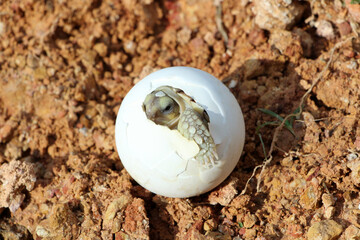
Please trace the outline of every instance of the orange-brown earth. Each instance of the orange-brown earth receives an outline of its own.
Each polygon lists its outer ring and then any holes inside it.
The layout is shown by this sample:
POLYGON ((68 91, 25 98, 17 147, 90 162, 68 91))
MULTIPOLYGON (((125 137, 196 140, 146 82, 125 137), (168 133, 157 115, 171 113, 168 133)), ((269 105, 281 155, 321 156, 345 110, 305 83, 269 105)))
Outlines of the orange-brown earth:
POLYGON ((359 25, 360 5, 355 1, 240 0, 207 1, 179 0, 90 0, 86 1, 68 0, 0 1, 0 239, 267 239, 360 239, 360 126, 358 122, 360 111, 360 58, 359 25), (133 181, 121 164, 114 145, 114 124, 117 111, 123 98, 133 85, 154 70, 179 65, 195 67, 209 72, 227 84, 237 99, 243 111, 246 124, 246 142, 243 153, 236 168, 228 179, 218 188, 204 195, 188 199, 173 199, 152 194, 133 181), (265 144, 260 141, 257 127, 276 118, 257 110, 267 109, 284 117, 297 109, 301 98, 309 88, 311 92, 306 99, 303 110, 293 123, 294 137, 286 127, 280 131, 269 163, 260 177, 260 169, 251 180, 245 193, 241 194, 255 167, 264 162, 263 145, 268 153, 276 126, 267 125, 258 130, 265 144), (326 68, 334 45, 350 37, 355 37, 335 50, 331 64, 326 68), (325 67, 325 72, 312 90, 312 84, 325 67))

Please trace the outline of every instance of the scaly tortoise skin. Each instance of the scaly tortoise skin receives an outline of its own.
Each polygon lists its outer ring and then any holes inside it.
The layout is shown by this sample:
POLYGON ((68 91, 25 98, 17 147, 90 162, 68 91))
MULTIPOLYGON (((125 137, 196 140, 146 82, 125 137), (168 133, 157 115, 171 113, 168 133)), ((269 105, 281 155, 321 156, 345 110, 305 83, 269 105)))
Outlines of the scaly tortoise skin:
POLYGON ((146 96, 143 105, 143 109, 148 119, 157 124, 165 126, 171 129, 177 129, 181 135, 190 140, 194 140, 199 147, 200 151, 195 157, 196 160, 205 167, 210 167, 215 165, 219 159, 216 150, 216 146, 209 130, 209 117, 206 111, 180 89, 175 88, 168 86, 161 86, 146 96))

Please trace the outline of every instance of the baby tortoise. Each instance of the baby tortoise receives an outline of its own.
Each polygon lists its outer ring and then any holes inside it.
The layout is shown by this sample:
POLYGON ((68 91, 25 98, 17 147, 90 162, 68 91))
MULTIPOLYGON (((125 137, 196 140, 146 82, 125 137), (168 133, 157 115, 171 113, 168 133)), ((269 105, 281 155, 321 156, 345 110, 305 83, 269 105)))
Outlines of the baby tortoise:
POLYGON ((206 111, 180 89, 175 88, 168 86, 161 86, 154 90, 154 91, 147 95, 143 104, 143 109, 148 119, 157 124, 165 126, 171 129, 177 129, 180 133, 183 136, 189 140, 193 140, 196 142, 200 149, 199 153, 194 157, 198 162, 207 167, 214 166, 218 160, 218 157, 215 144, 209 130, 209 117, 206 111))

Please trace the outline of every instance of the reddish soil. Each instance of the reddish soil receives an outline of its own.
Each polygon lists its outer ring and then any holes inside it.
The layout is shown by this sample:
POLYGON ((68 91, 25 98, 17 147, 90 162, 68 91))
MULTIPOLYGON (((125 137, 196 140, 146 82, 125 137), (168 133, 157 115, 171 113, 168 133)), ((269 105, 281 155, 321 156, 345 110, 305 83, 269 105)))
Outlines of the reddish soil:
POLYGON ((295 239, 360 239, 360 105, 360 44, 359 37, 360 5, 355 1, 345 1, 225 0, 220 3, 222 15, 216 14, 216 1, 170 0, 86 0, 82 1, 72 0, 15 1, 0 1, 0 239, 295 239), (134 84, 154 70, 178 65, 195 67, 211 73, 228 85, 241 106, 246 124, 246 141, 243 153, 235 170, 223 184, 209 193, 189 199, 173 199, 152 194, 137 184, 124 169, 115 148, 114 127, 117 112, 124 97, 134 84), (263 107, 283 117, 297 110, 303 95, 309 88, 311 92, 306 99, 303 110, 293 121, 294 136, 286 127, 280 131, 275 143, 271 161, 262 174, 257 170, 243 195, 242 192, 254 169, 264 161, 264 149, 268 153, 277 126, 266 125, 257 132, 257 126, 277 119, 258 110, 263 107), (331 63, 327 69, 333 46, 353 36, 335 50, 331 63), (312 85, 323 69, 327 70, 311 90, 312 85))

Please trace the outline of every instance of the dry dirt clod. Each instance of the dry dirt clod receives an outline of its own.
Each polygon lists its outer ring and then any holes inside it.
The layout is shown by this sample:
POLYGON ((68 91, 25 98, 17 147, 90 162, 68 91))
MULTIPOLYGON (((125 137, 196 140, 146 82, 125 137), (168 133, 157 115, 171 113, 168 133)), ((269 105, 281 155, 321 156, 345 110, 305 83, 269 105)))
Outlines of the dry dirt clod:
POLYGON ((349 23, 350 22, 344 21, 342 22, 338 24, 337 24, 339 31, 341 35, 341 36, 345 36, 351 33, 352 31, 352 29, 349 23))
POLYGON ((347 228, 346 229, 344 233, 345 237, 346 240, 356 240, 360 239, 360 229, 357 227, 353 225, 351 225, 347 228))
POLYGON ((50 239, 63 239, 76 238, 78 234, 78 220, 76 216, 73 212, 69 207, 68 204, 58 204, 53 206, 50 214, 47 219, 43 220, 36 228, 36 234, 40 237, 44 237, 50 239))
POLYGON ((322 20, 320 21, 315 23, 315 27, 317 28, 316 33, 320 36, 324 37, 328 39, 333 39, 335 36, 334 27, 333 29, 332 23, 326 20, 322 20))
POLYGON ((150 228, 149 224, 149 220, 146 214, 146 212, 144 204, 144 200, 137 198, 136 198, 128 205, 125 211, 125 218, 123 226, 124 231, 132 238, 135 239, 145 239, 143 240, 149 239, 149 232, 150 228))
POLYGON ((331 219, 334 215, 336 210, 335 207, 331 206, 327 208, 326 208, 324 212, 324 218, 329 219, 331 219))
POLYGON ((255 19, 255 23, 261 28, 269 30, 276 29, 285 29, 290 30, 301 18, 305 9, 305 7, 295 0, 288 3, 286 1, 278 0, 256 0, 252 2, 254 2, 254 6, 253 10, 256 16, 255 19))
POLYGON ((351 0, 345 0, 345 3, 348 10, 351 16, 354 20, 355 21, 360 23, 360 5, 354 1, 354 2, 351 0))
POLYGON ((324 193, 322 196, 322 201, 325 208, 327 208, 334 205, 335 204, 335 200, 333 196, 331 195, 333 194, 324 193))
POLYGON ((4 22, 0 22, 0 36, 4 35, 6 31, 6 24, 4 22))
POLYGON ((3 142, 7 141, 8 139, 11 135, 13 131, 17 125, 17 122, 10 120, 6 122, 5 125, 0 128, 0 143, 3 142))
POLYGON ((256 28, 252 30, 249 35, 249 42, 255 46, 258 46, 266 41, 265 31, 261 29, 257 28, 256 28))
POLYGON ((24 187, 28 191, 33 190, 36 180, 36 169, 34 164, 26 161, 13 160, 9 163, 5 163, 0 166, 0 208, 4 207, 9 208, 11 212, 15 212, 21 205, 25 198, 25 194, 23 192, 24 187))
POLYGON ((343 231, 343 227, 339 224, 333 220, 322 220, 324 221, 317 222, 312 225, 309 229, 307 233, 307 239, 312 240, 332 240, 337 238, 343 231))
POLYGON ((33 239, 29 231, 24 226, 18 225, 13 222, 10 220, 4 219, 5 221, 1 224, 0 237, 5 240, 28 240, 33 239))
POLYGON ((218 189, 212 192, 211 193, 208 198, 211 205, 212 204, 219 204, 223 206, 227 206, 234 198, 238 193, 237 188, 238 183, 238 179, 234 178, 231 178, 226 184, 222 184, 218 189))
MULTIPOLYGON (((274 47, 279 50, 281 54, 285 55, 295 60, 295 59, 299 59, 304 53, 303 46, 306 47, 306 45, 302 44, 301 39, 291 32, 285 30, 279 29, 275 29, 277 30, 273 30, 272 34, 270 36, 269 43, 274 47)), ((307 48, 306 51, 308 51, 307 48)))
POLYGON ((29 54, 27 57, 26 61, 28 66, 33 69, 36 69, 39 65, 39 58, 36 56, 32 54, 29 54))
POLYGON ((251 228, 255 225, 258 220, 256 216, 253 214, 249 214, 249 212, 246 216, 245 214, 244 222, 244 224, 243 222, 245 228, 251 228))
MULTIPOLYGON (((117 223, 114 218, 116 218, 115 217, 119 211, 124 211, 126 207, 130 202, 131 201, 131 197, 126 195, 124 195, 119 198, 115 199, 114 201, 110 203, 104 215, 103 223, 104 229, 108 229, 112 231, 112 233, 117 233, 120 229, 116 226, 120 226, 121 222, 117 223)), ((121 221, 123 219, 117 219, 117 221, 121 221)))
POLYGON ((105 57, 108 51, 108 50, 107 46, 103 43, 98 43, 94 45, 94 49, 101 57, 105 57))
POLYGON ((210 219, 206 221, 205 220, 203 227, 205 231, 212 231, 216 229, 217 228, 217 224, 214 219, 210 219))
POLYGON ((318 205, 320 198, 320 191, 313 186, 308 186, 300 197, 300 203, 304 208, 309 209, 315 209, 318 205))
POLYGON ((353 181, 355 185, 359 186, 360 184, 360 159, 358 158, 357 158, 353 160, 348 162, 347 166, 351 169, 351 174, 350 174, 353 181))

